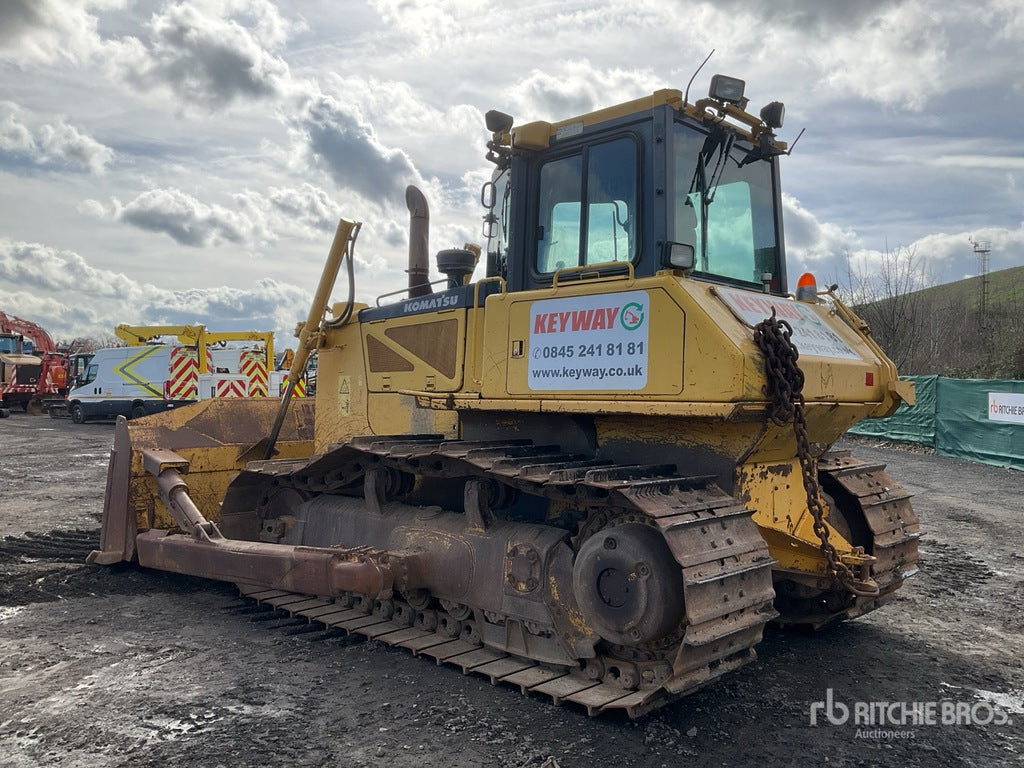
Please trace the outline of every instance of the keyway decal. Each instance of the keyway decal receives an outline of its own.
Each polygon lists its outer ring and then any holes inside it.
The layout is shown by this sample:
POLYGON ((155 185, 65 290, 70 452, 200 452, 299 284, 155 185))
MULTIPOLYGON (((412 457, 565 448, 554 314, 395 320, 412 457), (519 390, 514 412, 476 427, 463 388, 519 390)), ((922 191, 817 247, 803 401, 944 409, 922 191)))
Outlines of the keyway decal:
POLYGON ((645 291, 630 292, 538 301, 531 306, 530 327, 528 385, 533 390, 639 390, 647 386, 649 346, 649 297, 645 291))

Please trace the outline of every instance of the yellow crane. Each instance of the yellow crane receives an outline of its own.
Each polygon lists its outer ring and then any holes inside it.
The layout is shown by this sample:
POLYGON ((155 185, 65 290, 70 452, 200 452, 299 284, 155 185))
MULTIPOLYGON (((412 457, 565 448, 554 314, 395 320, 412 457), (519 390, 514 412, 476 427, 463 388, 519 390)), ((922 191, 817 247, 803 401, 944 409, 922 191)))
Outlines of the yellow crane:
POLYGON ((230 331, 218 332, 208 331, 204 325, 157 325, 139 326, 120 323, 115 329, 115 335, 129 346, 144 346, 164 336, 173 336, 184 345, 194 347, 200 352, 198 356, 199 371, 202 375, 208 372, 205 350, 209 347, 231 341, 257 341, 264 344, 268 372, 274 368, 273 331, 230 331))

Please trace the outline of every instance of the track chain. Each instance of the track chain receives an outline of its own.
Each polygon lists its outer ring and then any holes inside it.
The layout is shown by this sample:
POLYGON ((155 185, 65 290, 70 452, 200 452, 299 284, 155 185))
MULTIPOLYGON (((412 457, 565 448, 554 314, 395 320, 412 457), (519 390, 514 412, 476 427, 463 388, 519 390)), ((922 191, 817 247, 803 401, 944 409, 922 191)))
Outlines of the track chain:
POLYGON ((72 530, 68 531, 54 530, 45 533, 27 532, 22 537, 6 536, 0 541, 0 558, 61 561, 76 564, 80 564, 95 545, 99 537, 99 530, 72 530))
MULTIPOLYGON (((538 446, 529 441, 450 441, 435 435, 359 436, 305 462, 253 462, 246 469, 275 477, 275 483, 315 493, 354 488, 369 467, 381 466, 405 474, 488 480, 516 491, 565 502, 588 514, 580 530, 596 529, 620 516, 639 518, 660 531, 682 572, 686 617, 675 644, 652 654, 669 664, 672 672, 653 681, 629 674, 611 683, 587 670, 542 664, 483 646, 471 622, 454 617, 423 621, 424 614, 397 600, 371 606, 365 599, 345 598, 340 602, 239 584, 243 595, 321 624, 370 637, 489 677, 493 681, 517 685, 523 690, 548 695, 557 704, 567 701, 583 706, 591 716, 618 708, 634 718, 753 660, 765 624, 774 617, 771 566, 773 561, 749 511, 706 476, 686 477, 676 475, 674 465, 626 465, 592 457, 564 453, 556 446, 538 446), (452 626, 463 629, 453 638, 452 626)), ((629 667, 629 659, 614 658, 614 664, 629 667)), ((645 650, 636 656, 648 658, 653 652, 645 650)))
POLYGON ((885 472, 886 464, 872 464, 853 458, 848 450, 824 454, 818 461, 819 474, 835 481, 855 499, 867 523, 872 535, 871 553, 877 560, 872 566, 871 575, 880 588, 879 599, 889 595, 899 588, 905 580, 918 572, 918 540, 921 535, 919 521, 910 504, 911 495, 885 472))
POLYGON ((834 484, 857 509, 848 511, 859 513, 868 527, 864 534, 870 535, 870 543, 865 549, 876 558, 869 575, 880 586, 878 595, 856 597, 840 587, 813 595, 788 594, 784 587, 780 596, 783 623, 808 625, 818 630, 837 622, 858 617, 875 609, 889 600, 905 581, 918 572, 918 540, 921 534, 918 519, 910 503, 911 495, 885 472, 885 464, 872 464, 853 458, 848 450, 825 453, 817 462, 821 484, 834 484))

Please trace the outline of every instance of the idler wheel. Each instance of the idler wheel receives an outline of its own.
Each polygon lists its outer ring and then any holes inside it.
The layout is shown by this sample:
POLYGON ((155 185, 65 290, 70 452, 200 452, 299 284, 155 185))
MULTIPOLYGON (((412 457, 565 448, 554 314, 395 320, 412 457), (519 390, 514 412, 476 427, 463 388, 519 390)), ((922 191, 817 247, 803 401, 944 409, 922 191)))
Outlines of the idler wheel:
POLYGON ((677 628, 684 615, 683 588, 680 568, 660 533, 654 528, 636 523, 628 523, 598 531, 586 540, 580 548, 573 569, 573 581, 576 597, 586 620, 601 637, 613 644, 636 645, 655 641, 677 628))

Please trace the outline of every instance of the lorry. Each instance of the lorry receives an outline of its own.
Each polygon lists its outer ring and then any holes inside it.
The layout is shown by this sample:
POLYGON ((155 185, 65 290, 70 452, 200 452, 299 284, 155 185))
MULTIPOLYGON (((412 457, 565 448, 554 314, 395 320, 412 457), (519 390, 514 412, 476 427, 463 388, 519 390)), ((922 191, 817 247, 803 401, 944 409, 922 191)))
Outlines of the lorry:
POLYGON ((406 191, 410 220, 409 284, 396 302, 355 302, 353 255, 360 223, 341 220, 299 341, 282 401, 215 400, 115 428, 97 564, 135 561, 145 567, 230 581, 251 599, 296 617, 382 642, 595 714, 618 711, 637 718, 750 664, 769 621, 819 629, 878 609, 916 572, 920 527, 906 491, 880 466, 832 448, 847 428, 862 418, 888 415, 914 395, 858 316, 807 273, 788 291, 778 162, 791 149, 779 136, 785 107, 774 101, 752 115, 742 80, 715 75, 704 99, 671 88, 562 121, 519 124, 496 110, 486 114, 492 175, 481 192, 487 253, 476 280, 480 247, 448 248, 436 254, 441 285, 428 281, 427 200, 412 186, 406 191), (313 350, 319 359, 315 400, 293 400, 291 392, 313 350), (347 300, 329 302, 341 271, 349 278, 347 300))
POLYGON ((246 331, 209 332, 202 324, 177 326, 167 325, 138 326, 120 323, 115 329, 115 334, 129 345, 136 346, 156 343, 164 337, 175 337, 179 343, 198 349, 197 365, 197 396, 201 398, 227 396, 276 396, 269 389, 269 375, 274 366, 274 332, 246 331), (239 352, 237 347, 228 347, 229 342, 250 342, 259 342, 256 346, 242 348, 239 352))

